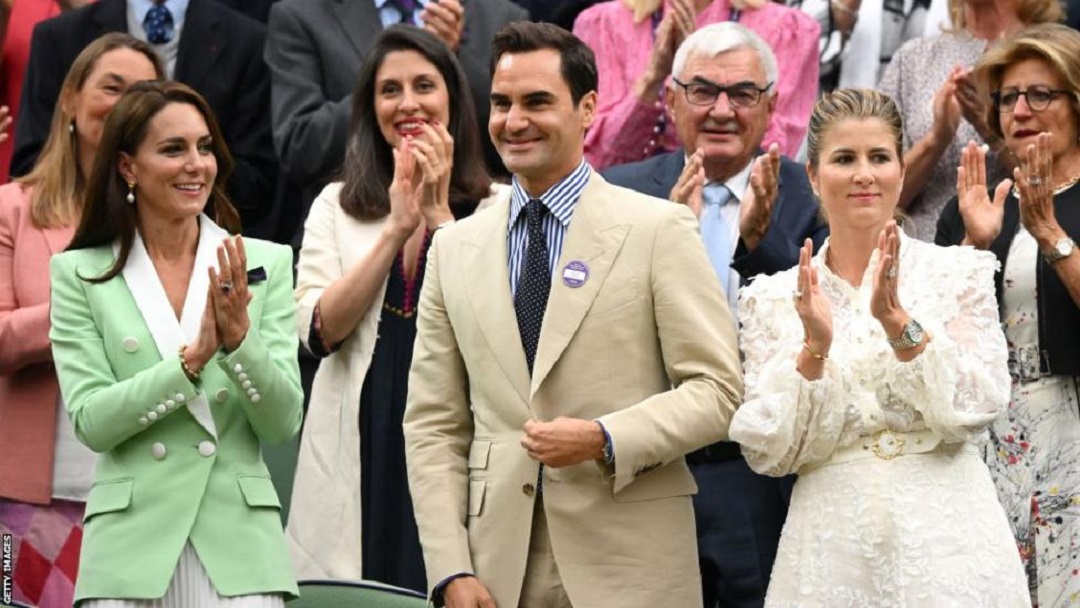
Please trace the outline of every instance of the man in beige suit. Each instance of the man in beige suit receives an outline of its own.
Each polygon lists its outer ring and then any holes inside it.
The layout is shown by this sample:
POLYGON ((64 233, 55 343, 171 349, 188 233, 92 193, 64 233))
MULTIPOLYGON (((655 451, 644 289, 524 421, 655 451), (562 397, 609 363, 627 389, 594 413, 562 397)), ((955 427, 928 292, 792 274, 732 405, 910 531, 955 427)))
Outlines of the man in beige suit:
POLYGON ((411 490, 433 599, 452 608, 641 608, 702 606, 691 495, 697 490, 682 455, 726 437, 728 424, 742 393, 734 325, 688 209, 608 184, 583 161, 583 137, 595 114, 597 75, 592 51, 568 32, 547 24, 521 23, 509 25, 494 38, 490 135, 514 178, 512 193, 482 213, 439 231, 428 255, 404 427, 411 490))

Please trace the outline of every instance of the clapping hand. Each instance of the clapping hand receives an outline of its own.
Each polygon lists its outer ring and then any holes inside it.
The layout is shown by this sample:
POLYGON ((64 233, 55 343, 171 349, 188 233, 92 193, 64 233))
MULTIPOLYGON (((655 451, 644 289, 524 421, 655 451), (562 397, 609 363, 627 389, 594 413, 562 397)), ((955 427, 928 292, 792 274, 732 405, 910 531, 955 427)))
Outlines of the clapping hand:
POLYGON ((706 180, 703 166, 704 154, 703 150, 697 150, 689 159, 668 197, 674 202, 686 205, 690 208, 696 217, 700 218, 703 205, 703 188, 706 180))
POLYGON ((800 251, 797 289, 793 295, 795 307, 803 326, 805 343, 813 352, 826 357, 830 349, 833 336, 831 305, 821 289, 817 270, 813 265, 813 241, 807 237, 800 251))
POLYGON ((388 191, 390 206, 390 220, 386 226, 402 244, 414 233, 422 218, 416 187, 413 184, 416 170, 417 158, 412 152, 413 142, 408 138, 403 138, 398 146, 392 150, 394 165, 394 172, 392 181, 388 191))
POLYGON ((1012 184, 1011 180, 1005 179, 995 188, 993 201, 988 197, 987 186, 985 152, 973 142, 969 142, 962 151, 961 162, 957 174, 958 209, 962 217, 966 232, 964 242, 984 250, 996 239, 1002 228, 1004 201, 1012 184))
POLYGON ((696 30, 696 15, 692 0, 669 0, 666 4, 666 11, 657 28, 646 71, 658 84, 671 73, 674 56, 679 46, 685 38, 696 30))
POLYGON ((740 236, 749 251, 753 251, 765 236, 770 225, 772 208, 777 198, 780 166, 780 153, 778 144, 772 143, 766 154, 757 158, 751 172, 750 187, 740 206, 740 236))
POLYGON ((426 221, 428 228, 433 230, 443 223, 453 219, 449 204, 450 181, 452 176, 454 149, 454 140, 443 124, 437 121, 422 126, 424 137, 410 139, 409 151, 422 171, 422 182, 416 195, 419 211, 426 221))
POLYGON ((871 315, 881 323, 890 337, 895 337, 898 333, 897 324, 901 330, 907 321, 908 315, 899 301, 898 293, 899 273, 899 251, 900 243, 899 228, 895 220, 890 220, 879 234, 877 247, 878 263, 874 271, 870 308, 871 315))
POLYGON ((1048 133, 1044 132, 1037 135, 1036 143, 1027 145, 1023 167, 1014 168, 1014 176, 1020 195, 1019 208, 1021 222, 1031 235, 1040 241, 1050 240, 1055 235, 1061 233, 1061 228, 1056 219, 1053 201, 1055 185, 1051 183, 1052 177, 1052 136, 1048 133))
POLYGON ((209 268, 211 292, 218 334, 226 351, 230 352, 238 348, 246 336, 250 325, 247 308, 253 296, 248 290, 247 273, 247 262, 242 237, 228 237, 218 246, 217 253, 219 269, 209 268))
POLYGON ((453 52, 457 52, 460 46, 465 21, 464 10, 459 0, 435 0, 427 4, 420 14, 425 29, 444 41, 453 52))
POLYGON ((959 106, 962 117, 970 124, 983 139, 988 141, 992 139, 989 128, 986 122, 986 99, 979 94, 978 88, 972 76, 972 70, 957 67, 953 69, 951 77, 955 85, 955 97, 959 106))
POLYGON ((962 114, 960 104, 957 98, 957 84, 956 79, 963 68, 956 66, 945 81, 935 93, 932 101, 933 115, 933 122, 932 127, 934 135, 943 146, 952 141, 958 128, 962 114))

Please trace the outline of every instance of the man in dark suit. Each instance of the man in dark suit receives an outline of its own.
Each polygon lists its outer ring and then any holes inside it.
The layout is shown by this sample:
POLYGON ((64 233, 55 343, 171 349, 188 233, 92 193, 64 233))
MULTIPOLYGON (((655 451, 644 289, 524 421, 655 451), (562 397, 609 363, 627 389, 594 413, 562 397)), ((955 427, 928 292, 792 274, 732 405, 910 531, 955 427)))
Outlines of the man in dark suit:
MULTIPOLYGON (((669 117, 674 122, 685 149, 637 163, 610 168, 603 174, 610 182, 690 206, 698 216, 701 232, 711 261, 725 288, 732 310, 736 312, 738 286, 759 273, 769 274, 795 266, 803 240, 809 238, 819 247, 827 234, 804 167, 780 155, 775 143, 762 155, 762 140, 775 104, 776 61, 770 48, 758 35, 735 23, 719 23, 698 30, 682 43, 673 62, 673 78, 664 95, 669 117)), ((734 442, 720 442, 686 455, 700 489, 694 500, 705 608, 762 606, 794 479, 767 478, 751 472, 734 442)))
MULTIPOLYGON (((490 72, 490 43, 495 33, 507 23, 529 19, 526 11, 506 0, 415 0, 420 8, 410 19, 397 8, 397 0, 281 0, 271 8, 266 58, 272 74, 274 145, 289 182, 301 190, 289 211, 295 215, 299 231, 314 196, 341 166, 348 137, 353 92, 362 62, 383 28, 402 21, 429 28, 455 50, 469 81, 480 125, 486 124, 489 110, 490 72)), ((493 147, 485 136, 487 165, 498 171, 504 170, 493 147)))
MULTIPOLYGON (((268 233, 260 224, 273 204, 277 164, 273 151, 269 115, 270 99, 269 74, 262 57, 266 36, 266 26, 213 0, 167 0, 162 6, 171 10, 165 38, 151 43, 166 61, 170 76, 193 87, 207 99, 219 122, 236 164, 229 185, 229 195, 244 219, 245 234, 262 237, 268 233)), ((120 31, 148 41, 148 34, 138 14, 148 15, 150 0, 102 0, 42 22, 35 27, 15 133, 15 148, 11 168, 12 175, 24 175, 31 169, 47 138, 55 104, 64 78, 73 60, 89 42, 108 32, 120 31)))

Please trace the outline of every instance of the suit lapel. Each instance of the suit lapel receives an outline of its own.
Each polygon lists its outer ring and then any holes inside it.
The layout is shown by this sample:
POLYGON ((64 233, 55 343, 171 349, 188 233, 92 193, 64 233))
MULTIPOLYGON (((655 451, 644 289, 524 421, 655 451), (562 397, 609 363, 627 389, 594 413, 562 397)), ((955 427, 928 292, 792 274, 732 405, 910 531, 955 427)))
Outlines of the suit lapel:
POLYGON ((561 255, 552 278, 552 286, 539 341, 531 384, 530 396, 536 392, 575 334, 608 275, 629 229, 629 224, 619 224, 611 198, 611 187, 595 171, 584 189, 574 212, 561 255), (569 287, 562 281, 563 269, 572 261, 583 262, 588 268, 588 277, 584 284, 576 288, 569 287))
POLYGON ((373 40, 382 30, 382 24, 377 10, 372 0, 338 0, 330 6, 338 26, 342 28, 345 37, 359 57, 364 58, 370 45, 364 46, 360 42, 373 40))
MULTIPOLYGON (((210 265, 216 266, 216 246, 227 234, 204 216, 200 218, 200 234, 193 271, 180 321, 175 318, 166 294, 140 235, 136 232, 128 259, 122 272, 123 278, 161 357, 164 358, 178 351, 181 345, 192 342, 197 335, 207 295, 208 279, 205 270, 210 265)), ((212 436, 216 438, 216 427, 205 396, 201 393, 188 403, 188 410, 199 424, 212 436)), ((118 251, 118 245, 114 245, 114 253, 118 251)))
POLYGON ((499 364, 517 391, 524 404, 529 404, 529 381, 527 365, 521 341, 511 294, 508 265, 507 236, 510 204, 508 190, 490 210, 479 215, 473 229, 473 240, 466 244, 464 272, 470 303, 478 320, 481 332, 499 364))
POLYGON ((227 43, 227 37, 221 31, 219 24, 219 16, 215 7, 211 6, 212 0, 190 0, 180 41, 175 69, 175 79, 197 88, 203 78, 214 64, 227 43))

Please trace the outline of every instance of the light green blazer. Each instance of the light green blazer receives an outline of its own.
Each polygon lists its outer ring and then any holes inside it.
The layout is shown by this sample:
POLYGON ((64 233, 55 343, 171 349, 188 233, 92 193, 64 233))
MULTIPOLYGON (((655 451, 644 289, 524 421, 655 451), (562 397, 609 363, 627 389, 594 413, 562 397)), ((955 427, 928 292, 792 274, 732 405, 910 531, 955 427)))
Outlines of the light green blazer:
POLYGON ((182 318, 178 324, 142 243, 138 237, 122 274, 99 285, 78 278, 99 276, 114 263, 114 248, 107 246, 65 252, 52 258, 51 340, 63 397, 79 439, 100 455, 84 518, 85 524, 75 601, 93 598, 158 598, 166 592, 182 549, 190 540, 217 591, 225 596, 265 593, 298 594, 284 540, 279 513, 280 505, 259 450, 260 441, 282 443, 300 430, 303 401, 297 362, 297 335, 292 296, 292 256, 290 248, 252 239, 245 240, 249 270, 263 268, 267 279, 251 283, 250 329, 243 343, 232 353, 219 352, 193 385, 182 372, 177 347, 194 339, 205 302, 208 281, 206 267, 217 262, 213 251, 226 233, 203 216, 200 242, 182 318))

